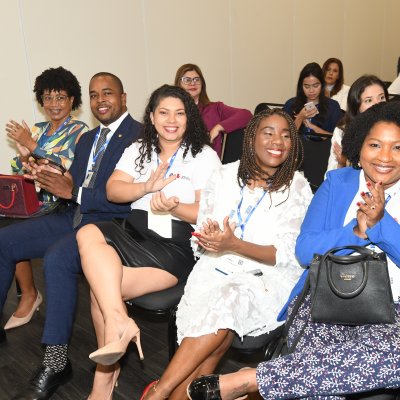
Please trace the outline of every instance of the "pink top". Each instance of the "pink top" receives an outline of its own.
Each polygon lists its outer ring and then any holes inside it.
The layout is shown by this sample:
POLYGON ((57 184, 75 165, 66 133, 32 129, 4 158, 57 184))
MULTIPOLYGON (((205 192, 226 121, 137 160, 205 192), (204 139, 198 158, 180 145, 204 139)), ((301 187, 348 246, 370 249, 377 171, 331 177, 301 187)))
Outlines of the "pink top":
MULTIPOLYGON (((252 113, 246 109, 241 109, 228 106, 221 102, 213 102, 203 106, 199 105, 199 110, 208 131, 210 131, 215 125, 219 124, 224 128, 225 132, 229 133, 245 127, 252 117, 252 113)), ((212 146, 219 156, 221 156, 222 148, 222 133, 220 133, 214 141, 212 146)))

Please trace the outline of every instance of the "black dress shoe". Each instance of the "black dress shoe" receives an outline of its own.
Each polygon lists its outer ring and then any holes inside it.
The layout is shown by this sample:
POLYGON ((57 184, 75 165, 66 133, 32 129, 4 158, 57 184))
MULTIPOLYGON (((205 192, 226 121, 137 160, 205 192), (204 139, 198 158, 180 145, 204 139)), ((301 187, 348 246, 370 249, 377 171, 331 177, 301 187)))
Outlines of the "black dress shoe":
POLYGON ((187 390, 188 397, 192 400, 221 400, 219 381, 219 375, 206 375, 208 376, 203 376, 192 381, 188 387, 187 390))
POLYGON ((72 376, 72 369, 70 361, 68 359, 66 366, 62 371, 57 373, 52 368, 41 366, 34 375, 32 379, 30 380, 28 385, 23 392, 14 397, 13 400, 38 400, 49 399, 59 386, 67 382, 72 376))
POLYGON ((0 343, 1 343, 5 342, 7 338, 6 339, 6 334, 4 329, 2 328, 0 328, 0 343))

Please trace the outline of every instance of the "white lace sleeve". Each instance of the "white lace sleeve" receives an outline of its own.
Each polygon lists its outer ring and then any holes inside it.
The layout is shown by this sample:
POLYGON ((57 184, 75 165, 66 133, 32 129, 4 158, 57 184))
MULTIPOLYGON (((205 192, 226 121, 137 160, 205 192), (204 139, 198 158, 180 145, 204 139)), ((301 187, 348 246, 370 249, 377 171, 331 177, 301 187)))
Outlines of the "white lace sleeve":
POLYGON ((290 194, 288 200, 284 203, 282 207, 278 207, 279 213, 280 226, 278 227, 272 243, 276 249, 276 263, 275 268, 279 269, 285 276, 292 281, 296 282, 298 277, 301 272, 300 265, 295 256, 295 244, 300 231, 300 228, 307 210, 312 198, 312 193, 308 182, 300 173, 296 172, 290 190, 290 194))
MULTIPOLYGON (((224 192, 229 187, 236 187, 235 182, 237 178, 237 172, 239 164, 239 161, 233 163, 222 165, 218 168, 214 170, 201 194, 198 216, 197 220, 196 231, 201 227, 203 222, 208 218, 217 220, 221 218, 221 215, 217 215, 218 202, 225 201, 230 194, 224 192)), ((196 244, 196 239, 195 237, 191 239, 191 244, 195 257, 199 257, 205 251, 196 244)))

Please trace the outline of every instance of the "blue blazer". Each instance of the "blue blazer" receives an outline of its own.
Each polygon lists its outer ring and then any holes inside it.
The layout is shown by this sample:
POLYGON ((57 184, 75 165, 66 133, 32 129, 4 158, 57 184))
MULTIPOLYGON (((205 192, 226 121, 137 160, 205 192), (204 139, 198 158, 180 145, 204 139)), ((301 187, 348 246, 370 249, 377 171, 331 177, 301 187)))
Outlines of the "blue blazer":
MULTIPOLYGON (((141 130, 141 124, 128 115, 122 122, 112 137, 105 151, 93 188, 82 188, 82 193, 80 210, 83 215, 82 223, 91 222, 101 220, 109 220, 115 217, 124 217, 128 215, 130 211, 130 203, 122 204, 113 203, 107 200, 106 195, 106 182, 114 170, 126 147, 137 139, 141 130)), ((95 138, 99 128, 98 127, 81 136, 81 137, 76 147, 74 159, 69 171, 73 177, 74 185, 81 187, 85 179, 88 162, 95 138)))
MULTIPOLYGON (((353 233, 353 229, 357 224, 356 218, 352 219, 349 223, 343 226, 347 212, 359 188, 359 178, 362 171, 347 167, 328 172, 327 177, 314 196, 301 227, 300 233, 296 243, 296 255, 301 265, 306 268, 310 263, 315 253, 323 254, 330 249, 334 247, 353 244, 354 245, 366 246, 372 243, 376 245, 386 253, 396 265, 400 265, 400 224, 385 210, 383 218, 375 225, 367 230, 368 240, 361 239, 353 233)), ((292 292, 287 304, 300 293, 309 270, 305 270, 292 292)), ((285 308, 279 317, 284 317, 285 308)))

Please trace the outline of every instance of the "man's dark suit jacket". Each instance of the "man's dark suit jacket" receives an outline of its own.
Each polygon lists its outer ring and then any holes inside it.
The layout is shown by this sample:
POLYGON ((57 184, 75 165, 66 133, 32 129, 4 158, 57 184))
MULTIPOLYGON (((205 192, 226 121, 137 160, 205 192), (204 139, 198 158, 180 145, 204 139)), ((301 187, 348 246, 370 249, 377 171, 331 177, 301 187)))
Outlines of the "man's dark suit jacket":
MULTIPOLYGON (((141 124, 128 115, 122 122, 112 137, 105 151, 93 188, 82 188, 80 211, 83 215, 82 223, 84 223, 101 220, 109 220, 115 217, 124 217, 120 213, 128 214, 130 211, 130 204, 120 204, 109 202, 106 197, 106 182, 112 173, 124 150, 128 146, 137 139, 141 130, 141 124)), ((76 147, 74 159, 69 171, 72 175, 75 186, 82 186, 85 179, 88 162, 95 138, 100 128, 98 127, 81 136, 81 137, 76 147)))

